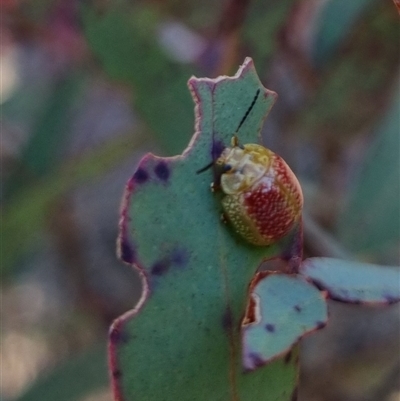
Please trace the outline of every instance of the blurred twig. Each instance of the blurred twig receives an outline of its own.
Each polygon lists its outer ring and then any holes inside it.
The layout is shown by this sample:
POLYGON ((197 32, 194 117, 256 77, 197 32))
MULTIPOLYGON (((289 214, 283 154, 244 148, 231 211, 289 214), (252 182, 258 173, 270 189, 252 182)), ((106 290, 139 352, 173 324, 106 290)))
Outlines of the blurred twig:
POLYGON ((336 258, 343 259, 352 259, 351 255, 345 250, 333 236, 322 228, 311 216, 306 213, 303 213, 304 233, 304 240, 307 248, 311 250, 314 255, 319 256, 323 256, 336 258))
POLYGON ((396 7, 400 15, 400 0, 393 0, 396 7))
MULTIPOLYGON (((400 362, 390 370, 390 371, 386 376, 382 384, 379 388, 371 398, 371 400, 392 400, 392 398, 389 398, 392 393, 400 389, 400 362)), ((393 397, 393 401, 395 400, 393 397)))
POLYGON ((238 64, 238 52, 240 37, 240 31, 243 25, 250 4, 250 0, 228 0, 223 9, 217 29, 217 40, 220 44, 222 49, 221 57, 214 72, 214 76, 228 74, 233 67, 238 64))
POLYGON ((74 212, 73 205, 69 196, 63 195, 56 198, 51 204, 47 216, 47 226, 51 232, 51 236, 54 240, 61 266, 66 271, 66 275, 72 288, 76 291, 76 306, 81 309, 84 313, 99 319, 103 325, 104 329, 108 328, 112 321, 120 311, 112 311, 112 306, 103 298, 96 293, 89 284, 87 275, 88 265, 83 247, 85 243, 83 238, 81 238, 81 231, 74 212))

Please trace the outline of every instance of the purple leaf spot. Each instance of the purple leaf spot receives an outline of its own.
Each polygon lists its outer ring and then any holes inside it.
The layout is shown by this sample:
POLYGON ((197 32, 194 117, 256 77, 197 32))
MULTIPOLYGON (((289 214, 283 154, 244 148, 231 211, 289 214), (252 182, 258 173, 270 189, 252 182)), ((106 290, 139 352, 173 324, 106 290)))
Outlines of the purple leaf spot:
POLYGON ((153 275, 160 276, 166 273, 170 270, 171 266, 174 265, 180 267, 184 266, 188 261, 188 256, 185 250, 180 249, 176 248, 171 251, 171 254, 166 256, 162 259, 154 263, 151 269, 151 272, 153 275))
POLYGON ((136 183, 141 184, 145 182, 146 182, 149 177, 147 171, 141 168, 140 168, 134 173, 133 177, 136 183))
POLYGON ((393 296, 389 295, 385 295, 384 298, 387 302, 389 304, 393 304, 400 301, 399 300, 399 299, 393 296))
POLYGON ((316 280, 312 280, 313 284, 321 291, 324 291, 325 289, 325 287, 320 283, 316 280))
POLYGON ((316 328, 318 329, 322 329, 324 326, 325 328, 326 322, 317 321, 315 324, 316 328))
POLYGON ((170 175, 170 172, 168 167, 166 163, 162 161, 155 166, 154 172, 159 179, 163 181, 167 181, 170 175))
POLYGON ((135 255, 133 250, 131 246, 126 240, 122 240, 121 245, 121 257, 124 262, 131 264, 135 261, 135 255))
POLYGON ((163 274, 167 273, 170 267, 170 263, 169 260, 164 259, 159 261, 154 264, 151 270, 151 274, 158 276, 165 275, 163 274))
POLYGON ((224 330, 228 331, 232 328, 233 324, 233 318, 231 308, 228 306, 227 306, 224 313, 222 317, 222 325, 224 329, 224 330))
POLYGON ((116 327, 112 329, 109 335, 110 341, 115 344, 118 343, 127 343, 129 339, 129 337, 126 333, 121 331, 119 328, 116 327))
POLYGON ((302 309, 299 305, 295 305, 294 308, 295 311, 299 313, 303 310, 302 309))
POLYGON ((223 143, 222 141, 218 141, 214 140, 212 146, 211 155, 212 153, 212 160, 215 160, 219 158, 222 152, 225 148, 226 147, 223 143))
POLYGON ((122 372, 119 370, 117 369, 112 371, 112 375, 114 379, 118 379, 122 376, 122 372))
POLYGON ((272 324, 266 324, 265 328, 267 331, 273 333, 271 332, 275 332, 275 326, 272 324))
POLYGON ((248 356, 251 360, 254 368, 263 366, 264 365, 264 361, 259 354, 255 353, 250 353, 248 356))
POLYGON ((171 256, 171 262, 176 265, 181 267, 187 264, 188 260, 189 259, 186 251, 182 249, 176 249, 172 251, 171 256))

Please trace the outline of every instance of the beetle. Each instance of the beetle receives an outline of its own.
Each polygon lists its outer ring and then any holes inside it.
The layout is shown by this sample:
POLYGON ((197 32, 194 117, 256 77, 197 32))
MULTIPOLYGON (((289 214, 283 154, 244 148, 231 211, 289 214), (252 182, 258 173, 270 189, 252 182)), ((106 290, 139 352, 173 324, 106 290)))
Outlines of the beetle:
POLYGON ((285 161, 277 154, 259 144, 240 144, 237 134, 256 103, 260 90, 258 90, 251 104, 241 120, 235 133, 232 137, 231 146, 224 148, 219 157, 209 165, 197 171, 201 173, 214 165, 216 173, 216 180, 210 185, 213 192, 222 191, 221 201, 223 212, 223 219, 231 225, 235 232, 251 244, 262 246, 271 245, 289 233, 301 219, 303 196, 300 185, 295 175, 285 161))

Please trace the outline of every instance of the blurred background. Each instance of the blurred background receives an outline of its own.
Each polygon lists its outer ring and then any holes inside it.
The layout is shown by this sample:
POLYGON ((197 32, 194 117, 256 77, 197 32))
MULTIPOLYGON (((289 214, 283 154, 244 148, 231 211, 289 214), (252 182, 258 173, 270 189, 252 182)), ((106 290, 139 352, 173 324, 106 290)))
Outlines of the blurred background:
MULTIPOLYGON (((2 223, 1 252, 1 400, 6 401, 110 401, 105 350, 108 327, 113 320, 134 305, 142 291, 135 273, 116 259, 115 250, 119 206, 125 184, 142 155, 149 151, 162 155, 181 154, 194 132, 193 104, 186 83, 190 75, 214 77, 235 72, 246 56, 251 56, 264 85, 280 94, 263 130, 264 144, 285 158, 300 179, 305 195, 305 243, 307 256, 327 256, 352 258, 381 264, 398 265, 400 233, 399 15, 395 3, 389 0, 228 0, 222 1, 134 0, 1 0, 1 180, 2 223)), ((400 401, 400 308, 395 305, 385 309, 358 307, 331 302, 331 320, 326 328, 302 342, 300 401, 400 401)))

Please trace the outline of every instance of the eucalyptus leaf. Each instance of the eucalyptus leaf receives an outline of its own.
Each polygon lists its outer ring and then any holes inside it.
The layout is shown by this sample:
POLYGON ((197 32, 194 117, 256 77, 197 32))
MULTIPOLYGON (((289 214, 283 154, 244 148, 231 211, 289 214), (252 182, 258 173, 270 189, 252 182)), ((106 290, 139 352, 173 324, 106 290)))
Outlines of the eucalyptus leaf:
POLYGON ((381 266, 359 262, 347 261, 338 259, 324 258, 309 258, 303 262, 300 268, 300 273, 314 282, 319 287, 328 291, 330 297, 344 302, 388 304, 400 301, 400 267, 391 267, 381 266))
POLYGON ((35 123, 32 134, 27 144, 23 149, 19 166, 11 175, 6 184, 5 193, 8 198, 12 196, 20 189, 34 181, 36 181, 49 173, 59 166, 61 159, 61 153, 70 133, 69 128, 72 110, 74 104, 81 93, 85 82, 85 78, 82 74, 74 73, 57 82, 49 98, 44 106, 44 110, 35 123))
POLYGON ((363 253, 372 253, 383 252, 391 248, 397 249, 400 242, 400 150, 399 123, 400 95, 396 93, 390 108, 375 131, 376 138, 372 143, 363 161, 360 171, 355 180, 346 206, 339 221, 338 234, 347 248, 354 252, 363 253))
POLYGON ((257 143, 264 118, 275 100, 275 94, 262 87, 251 60, 247 58, 235 77, 189 79, 189 86, 196 104, 196 133, 183 155, 170 158, 162 158, 149 154, 143 158, 127 186, 120 225, 119 254, 125 262, 134 265, 142 276, 144 288, 140 304, 115 322, 110 332, 110 356, 115 399, 150 401, 242 400, 289 401, 295 387, 298 375, 296 361, 285 362, 282 358, 250 374, 245 374, 242 363, 240 326, 245 311, 248 285, 262 260, 279 254, 279 245, 268 247, 253 246, 241 240, 229 226, 223 224, 220 219, 221 207, 219 195, 210 192, 210 184, 214 179, 212 168, 196 175, 197 171, 215 159, 225 146, 229 146, 233 134, 254 101, 254 106, 237 134, 241 143, 257 143))
POLYGON ((136 111, 138 111, 166 153, 172 155, 183 150, 190 138, 191 134, 193 112, 189 94, 185 88, 187 78, 193 70, 179 63, 174 63, 160 47, 157 41, 157 32, 159 20, 159 16, 153 7, 141 5, 133 7, 125 0, 116 4, 112 3, 101 13, 96 12, 95 7, 85 4, 81 6, 81 14, 85 35, 90 47, 109 76, 128 85, 132 91, 136 111))
POLYGON ((317 67, 323 67, 328 61, 332 59, 338 49, 350 34, 355 25, 362 16, 377 0, 327 0, 321 7, 320 14, 315 28, 314 41, 312 48, 312 57, 314 62, 317 67))
POLYGON ((243 354, 244 364, 247 369, 252 370, 277 358, 290 351, 294 344, 306 334, 324 327, 328 319, 327 306, 325 299, 319 290, 299 275, 287 275, 275 272, 265 272, 257 275, 253 282, 250 294, 251 300, 250 313, 253 317, 253 321, 246 322, 243 327, 243 354))

